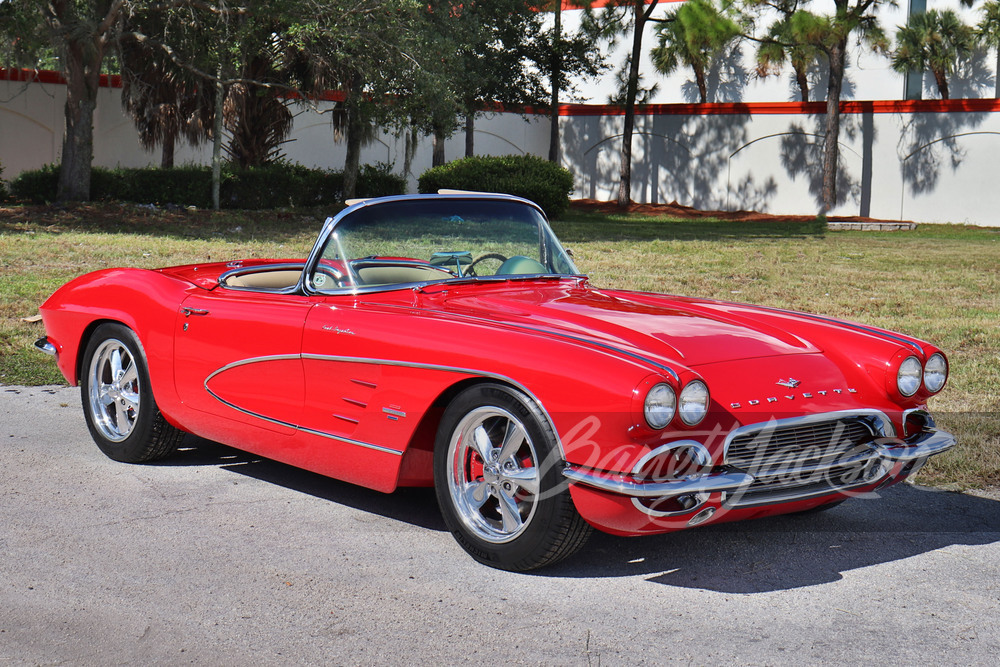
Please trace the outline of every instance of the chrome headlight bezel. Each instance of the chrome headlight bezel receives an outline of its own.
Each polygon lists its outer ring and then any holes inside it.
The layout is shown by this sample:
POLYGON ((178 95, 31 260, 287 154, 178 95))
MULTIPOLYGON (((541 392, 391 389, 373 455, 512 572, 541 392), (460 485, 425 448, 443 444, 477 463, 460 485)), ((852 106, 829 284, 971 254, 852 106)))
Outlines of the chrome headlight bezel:
POLYGON ((924 369, 919 359, 915 356, 910 355, 901 362, 897 371, 896 384, 897 389, 900 394, 905 397, 910 397, 917 393, 921 386, 923 379, 924 369))
POLYGON ((701 422, 707 414, 711 399, 709 390, 705 382, 701 380, 694 380, 686 385, 681 392, 678 404, 678 413, 683 423, 688 426, 694 426, 701 422))
POLYGON ((935 353, 928 358, 924 366, 923 375, 923 383, 927 391, 933 394, 941 391, 947 382, 949 369, 947 360, 942 353, 935 353))
POLYGON ((644 418, 648 426, 656 431, 667 427, 675 415, 677 402, 675 390, 668 383, 660 382, 651 387, 644 400, 643 409, 644 418))

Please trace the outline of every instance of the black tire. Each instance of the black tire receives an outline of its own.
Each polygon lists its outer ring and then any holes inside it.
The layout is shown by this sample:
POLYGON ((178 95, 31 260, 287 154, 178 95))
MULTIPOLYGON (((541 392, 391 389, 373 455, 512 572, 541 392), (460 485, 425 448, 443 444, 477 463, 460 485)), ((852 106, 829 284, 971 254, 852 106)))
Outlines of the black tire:
POLYGON ((151 387, 148 368, 143 347, 133 331, 121 324, 107 323, 99 326, 92 335, 84 352, 80 383, 82 402, 88 428, 94 440, 103 453, 113 460, 130 463, 148 462, 169 456, 177 449, 185 433, 168 424, 157 407, 151 387))
POLYGON ((481 384, 465 390, 454 399, 444 412, 435 441, 434 468, 436 493, 445 523, 459 544, 478 562, 503 570, 524 571, 555 563, 578 551, 590 536, 591 528, 579 515, 571 500, 567 482, 562 474, 562 461, 555 434, 539 408, 524 394, 503 385, 481 384))

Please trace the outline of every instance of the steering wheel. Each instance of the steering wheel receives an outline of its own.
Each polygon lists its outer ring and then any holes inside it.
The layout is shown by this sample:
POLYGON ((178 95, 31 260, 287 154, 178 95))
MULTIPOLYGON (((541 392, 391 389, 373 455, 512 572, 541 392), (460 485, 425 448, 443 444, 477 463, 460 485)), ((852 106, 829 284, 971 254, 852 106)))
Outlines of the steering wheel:
POLYGON ((469 276, 475 276, 477 275, 474 268, 479 262, 490 259, 494 259, 498 260, 502 263, 508 261, 507 257, 499 253, 486 253, 473 260, 470 264, 465 267, 465 274, 469 276))

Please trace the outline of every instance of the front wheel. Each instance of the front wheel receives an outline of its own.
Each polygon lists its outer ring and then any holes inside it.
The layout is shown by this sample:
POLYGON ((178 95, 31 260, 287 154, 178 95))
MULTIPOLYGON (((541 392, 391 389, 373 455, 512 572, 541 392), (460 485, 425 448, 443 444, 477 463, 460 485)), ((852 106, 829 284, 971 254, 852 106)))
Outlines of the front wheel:
POLYGON ((591 530, 575 510, 563 475, 556 436, 538 407, 526 395, 502 385, 484 384, 468 389, 455 398, 445 411, 437 435, 434 458, 435 488, 445 523, 461 546, 479 562, 504 570, 523 571, 551 564, 569 556, 583 546, 591 530))
POLYGON ((84 354, 81 378, 81 391, 83 407, 89 431, 101 451, 111 459, 131 463, 146 462, 166 457, 176 450, 185 434, 165 421, 156 404, 151 388, 148 368, 142 345, 133 331, 120 324, 109 323, 100 325, 91 337, 84 354))

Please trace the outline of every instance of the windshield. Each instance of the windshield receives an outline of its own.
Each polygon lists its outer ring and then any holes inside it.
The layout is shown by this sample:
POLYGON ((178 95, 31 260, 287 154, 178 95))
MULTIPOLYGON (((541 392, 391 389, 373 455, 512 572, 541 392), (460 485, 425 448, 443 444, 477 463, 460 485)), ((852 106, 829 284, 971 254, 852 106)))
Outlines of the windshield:
POLYGON ((540 212, 526 203, 500 199, 476 199, 453 197, 393 199, 362 206, 341 218, 326 240, 318 262, 310 277, 313 289, 324 292, 348 288, 381 287, 434 281, 527 275, 576 275, 578 271, 551 231, 540 212))

